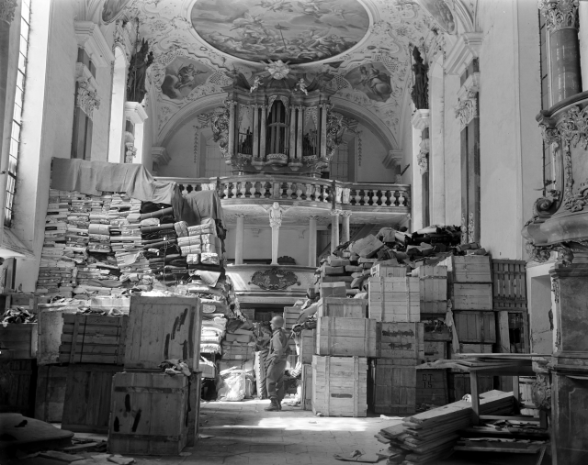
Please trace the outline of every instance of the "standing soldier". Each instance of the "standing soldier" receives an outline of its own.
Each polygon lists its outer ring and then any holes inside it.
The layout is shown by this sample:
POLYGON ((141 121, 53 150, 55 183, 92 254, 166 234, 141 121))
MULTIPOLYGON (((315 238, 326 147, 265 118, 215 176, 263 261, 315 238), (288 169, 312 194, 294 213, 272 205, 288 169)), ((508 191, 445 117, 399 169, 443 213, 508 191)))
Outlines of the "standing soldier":
POLYGON ((284 377, 289 349, 288 336, 283 332, 284 320, 282 316, 274 316, 271 321, 272 337, 267 358, 267 391, 271 401, 270 406, 264 409, 267 411, 281 411, 281 402, 284 397, 284 377))

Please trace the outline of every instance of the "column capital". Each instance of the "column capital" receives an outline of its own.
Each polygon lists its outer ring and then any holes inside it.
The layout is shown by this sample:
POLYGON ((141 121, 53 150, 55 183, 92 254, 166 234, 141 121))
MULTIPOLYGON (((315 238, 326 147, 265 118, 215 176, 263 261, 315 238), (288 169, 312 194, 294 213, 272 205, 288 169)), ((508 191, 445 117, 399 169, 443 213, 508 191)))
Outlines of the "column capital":
POLYGON ((317 220, 322 216, 319 215, 309 215, 308 217, 310 221, 312 219, 316 221, 317 220))
POLYGON ((546 20, 546 25, 549 31, 553 32, 562 29, 569 28, 578 29, 578 0, 539 0, 539 9, 542 15, 546 20))
POLYGON ((330 210, 330 215, 333 216, 337 217, 342 214, 343 210, 337 209, 334 209, 330 210))
POLYGON ((342 210, 341 213, 340 213, 343 218, 349 218, 351 217, 353 212, 350 210, 342 210))
POLYGON ((235 213, 234 217, 235 216, 237 218, 245 218, 247 215, 243 213, 235 213))
POLYGON ((0 0, 0 20, 10 24, 14 18, 17 4, 17 0, 0 0))

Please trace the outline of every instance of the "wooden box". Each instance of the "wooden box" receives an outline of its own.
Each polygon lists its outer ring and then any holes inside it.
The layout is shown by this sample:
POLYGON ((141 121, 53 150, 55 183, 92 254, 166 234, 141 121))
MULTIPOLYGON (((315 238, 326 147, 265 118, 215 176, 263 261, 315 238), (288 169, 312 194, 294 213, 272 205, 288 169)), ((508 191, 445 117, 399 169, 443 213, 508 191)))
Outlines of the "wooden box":
POLYGON ((5 327, 0 324, 0 351, 3 349, 9 349, 11 358, 16 360, 37 359, 38 341, 38 323, 31 324, 9 324, 5 327))
MULTIPOLYGON (((449 373, 448 383, 449 387, 449 401, 453 402, 461 400, 467 394, 471 394, 470 373, 449 373)), ((478 393, 481 394, 490 391, 494 389, 494 376, 484 376, 478 375, 478 393)))
POLYGON ((317 335, 316 354, 320 355, 343 356, 376 357, 376 321, 372 319, 356 318, 319 317, 317 327, 317 335))
POLYGON ((283 317, 284 319, 284 331, 290 331, 295 324, 300 315, 301 311, 301 307, 284 307, 283 317))
POLYGON ((530 352, 530 343, 529 316, 526 312, 518 311, 506 311, 502 310, 497 312, 498 326, 498 352, 505 353, 526 353, 530 352))
POLYGON ((407 266, 393 266, 387 265, 377 264, 370 268, 370 273, 372 277, 392 277, 405 278, 407 275, 407 266))
POLYGON ((62 422, 62 429, 77 432, 108 433, 112 380, 113 376, 123 370, 122 366, 98 364, 89 364, 79 365, 68 365, 65 399, 62 422))
POLYGON ((59 363, 91 363, 114 364, 122 365, 124 360, 125 342, 127 331, 128 315, 115 316, 62 313, 63 325, 59 355, 59 363))
POLYGON ((255 347, 250 346, 246 344, 232 343, 222 343, 223 356, 223 360, 246 360, 254 358, 255 347))
POLYGON ((124 365, 126 370, 152 370, 159 371, 158 364, 167 359, 181 359, 187 363, 190 369, 194 372, 198 371, 201 330, 201 305, 199 299, 188 297, 138 297, 132 296, 127 335, 124 365))
POLYGON ((474 353, 478 354, 485 353, 493 353, 493 344, 483 344, 461 343, 460 341, 458 352, 454 351, 454 352, 463 354, 474 353))
POLYGON ((421 408, 435 406, 442 406, 449 403, 448 374, 448 369, 417 369, 416 372, 417 387, 416 392, 416 400, 417 408, 421 408))
POLYGON ((460 343, 496 343, 496 312, 474 311, 457 311, 453 313, 453 318, 460 343))
MULTIPOLYGON (((0 412, 8 412, 21 413, 22 415, 30 417, 34 415, 35 395, 36 389, 37 373, 36 360, 30 359, 23 359, 19 360, 8 360, 0 362, 0 412)), ((0 423, 0 431, 3 427, 0 423)))
POLYGON ((301 392, 301 406, 303 410, 312 410, 313 374, 312 364, 302 364, 302 378, 301 383, 302 387, 301 392))
POLYGON ((425 362, 431 362, 442 359, 447 359, 449 355, 448 352, 448 343, 440 341, 424 341, 424 358, 425 362))
POLYGON ((376 335, 377 339, 377 357, 380 359, 387 359, 386 362, 396 365, 409 365, 414 366, 421 363, 424 359, 424 325, 421 323, 398 323, 378 322, 376 335))
POLYGON ((27 309, 29 312, 37 314, 38 310, 38 296, 33 293, 11 293, 6 295, 5 304, 5 309, 7 310, 10 308, 19 307, 27 309))
POLYGON ((68 366, 47 365, 38 367, 37 388, 36 392, 35 413, 35 418, 47 422, 60 422, 62 421, 66 391, 68 366))
POLYGON ((452 300, 453 310, 493 310, 492 297, 492 284, 487 284, 471 283, 465 284, 459 283, 455 283, 451 286, 452 292, 452 300))
MULTIPOLYGON (((447 266, 428 266, 424 265, 419 267, 415 270, 415 274, 419 277, 420 283, 420 298, 421 302, 447 301, 447 266)), ((421 312, 423 312, 421 307, 421 312)))
POLYGON ((200 407, 202 384, 202 373, 199 372, 193 373, 189 380, 189 393, 188 416, 188 432, 187 447, 191 447, 195 445, 198 440, 199 429, 200 407))
POLYGON ((62 341, 62 335, 64 322, 63 315, 66 313, 73 313, 73 310, 41 310, 38 314, 38 340, 37 363, 40 365, 45 365, 59 363, 60 349, 62 341))
POLYGON ((527 311, 526 272, 526 262, 522 260, 504 260, 492 259, 492 266, 493 288, 493 304, 495 310, 512 310, 527 311))
POLYGON ((189 379, 182 375, 172 376, 161 373, 125 372, 114 375, 112 386, 111 414, 108 430, 109 451, 114 454, 135 455, 179 455, 188 443, 189 421, 189 379))
POLYGON ((346 298, 346 291, 347 287, 346 283, 341 281, 342 282, 322 282, 320 285, 320 294, 323 298, 327 297, 346 298))
POLYGON ((445 324, 444 320, 435 319, 433 320, 423 320, 425 334, 424 335, 424 341, 439 341, 450 342, 452 339, 452 333, 450 328, 445 324))
POLYGON ((302 364, 312 364, 312 358, 315 353, 316 345, 316 328, 311 330, 302 330, 300 334, 300 350, 299 357, 302 364))
POLYGON ((368 281, 368 289, 369 307, 368 316, 378 321, 393 322, 416 322, 420 321, 420 301, 419 278, 405 277, 407 278, 370 278, 368 281))
POLYGON ((469 256, 451 256, 439 264, 443 266, 447 266, 449 281, 453 283, 492 283, 492 276, 489 256, 473 255, 469 256))
POLYGON ((442 301, 424 301, 420 300, 420 309, 421 319, 423 319, 425 315, 440 316, 438 317, 445 316, 447 310, 448 304, 448 300, 442 301))
POLYGON ((416 370, 414 366, 402 366, 396 365, 387 360, 379 359, 376 364, 375 370, 374 403, 374 410, 376 414, 397 415, 407 415, 414 414, 416 410, 416 370))
POLYGON ((312 406, 314 414, 320 413, 325 416, 367 417, 367 374, 368 366, 366 357, 326 357, 314 355, 313 359, 312 370, 313 383, 312 388, 312 406))
POLYGON ((367 307, 368 301, 363 299, 341 298, 323 298, 318 301, 317 317, 337 317, 360 318, 367 318, 367 307))

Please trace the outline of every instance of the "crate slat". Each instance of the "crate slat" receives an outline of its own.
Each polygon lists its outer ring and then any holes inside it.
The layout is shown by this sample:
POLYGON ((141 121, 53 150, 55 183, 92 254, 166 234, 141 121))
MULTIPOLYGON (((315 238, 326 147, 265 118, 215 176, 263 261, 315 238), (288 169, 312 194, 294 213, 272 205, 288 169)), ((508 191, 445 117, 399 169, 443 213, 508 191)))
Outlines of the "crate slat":
POLYGON ((46 365, 38 367, 37 389, 35 407, 35 418, 48 422, 60 422, 62 421, 66 390, 68 366, 46 365))
POLYGON ((38 344, 38 323, 30 324, 8 324, 5 328, 0 324, 0 349, 10 349, 11 358, 21 360, 37 358, 38 344))
POLYGON ((358 318, 318 317, 317 332, 316 354, 320 355, 343 356, 376 357, 376 321, 372 319, 358 318))
POLYGON ((449 402, 448 373, 448 369, 434 369, 420 370, 416 370, 417 389, 416 390, 416 399, 417 407, 434 406, 441 406, 445 405, 449 402))
POLYGON ((449 257, 440 263, 441 266, 446 266, 448 271, 448 278, 451 283, 492 283, 491 265, 489 256, 472 255, 470 256, 453 256, 449 257))
POLYGON ((303 410, 307 410, 311 411, 313 409, 312 404, 313 404, 312 399, 313 376, 312 363, 310 364, 302 364, 302 379, 301 383, 302 387, 301 392, 301 406, 303 410))
POLYGON ((492 285, 483 283, 455 283, 451 286, 452 294, 452 304, 454 310, 493 310, 492 291, 492 285))
POLYGON ((386 359, 387 362, 397 365, 410 365, 414 366, 421 363, 425 359, 424 330, 424 325, 421 323, 396 323, 378 322, 376 327, 377 347, 377 355, 378 359, 386 359))
POLYGON ((368 301, 363 299, 336 298, 330 297, 319 299, 318 303, 317 316, 320 317, 327 316, 336 317, 365 318, 367 315, 367 307, 368 301))
POLYGON ((452 313, 460 343, 496 343, 496 312, 476 311, 456 311, 452 313))
POLYGON ((398 278, 380 278, 369 278, 368 283, 368 291, 369 307, 368 316, 378 321, 393 322, 416 322, 420 321, 420 288, 419 279, 414 277, 398 278))
POLYGON ((380 414, 405 415, 414 414, 416 410, 416 370, 414 366, 402 366, 393 364, 388 360, 378 359, 375 366, 374 409, 375 413, 380 414))
POLYGON ((521 260, 504 260, 492 259, 493 292, 494 306, 496 310, 527 310, 526 271, 526 262, 521 260))

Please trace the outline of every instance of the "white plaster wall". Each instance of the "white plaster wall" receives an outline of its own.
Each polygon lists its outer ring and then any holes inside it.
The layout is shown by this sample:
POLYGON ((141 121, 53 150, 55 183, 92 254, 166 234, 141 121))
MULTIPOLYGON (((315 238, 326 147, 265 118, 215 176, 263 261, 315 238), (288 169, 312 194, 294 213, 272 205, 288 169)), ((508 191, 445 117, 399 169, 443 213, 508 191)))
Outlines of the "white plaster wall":
POLYGON ((106 66, 96 68, 96 77, 98 94, 100 99, 100 107, 94 110, 93 115, 92 154, 91 155, 92 161, 108 161, 108 141, 111 105, 112 79, 110 64, 106 66))
POLYGON ((411 165, 403 177, 403 182, 406 183, 411 184, 411 226, 413 231, 420 230, 423 226, 423 206, 422 183, 422 178, 418 164, 418 155, 420 151, 420 144, 422 140, 422 130, 416 128, 412 128, 412 156, 411 165))
MULTIPOLYGON (((552 306, 551 278, 549 274, 549 269, 553 267, 553 263, 527 267, 527 287, 529 311, 529 317, 531 352, 543 354, 548 354, 552 353, 555 333, 551 326, 549 311, 553 309, 555 311, 558 306, 552 306)), ((552 322, 556 325, 556 318, 552 315, 552 322)))
POLYGON ((446 195, 445 196, 445 223, 451 225, 461 225, 461 168, 460 127, 458 119, 455 116, 454 109, 457 104, 457 93, 460 87, 459 76, 446 74, 444 80, 445 110, 444 125, 444 158, 445 162, 444 169, 446 195))
POLYGON ((429 64, 432 68, 431 79, 429 83, 430 89, 430 123, 429 132, 430 148, 429 159, 430 181, 430 220, 431 224, 444 224, 446 216, 445 185, 445 168, 444 135, 443 136, 445 111, 444 104, 444 81, 443 56, 440 54, 436 62, 429 64))
POLYGON ((367 126, 359 125, 358 128, 361 132, 361 155, 356 150, 356 182, 361 183, 365 182, 384 183, 393 183, 395 180, 395 174, 392 170, 385 167, 383 162, 389 152, 379 139, 367 126))
MULTIPOLYGON (((166 147, 168 155, 171 159, 168 164, 160 168, 160 176, 185 177, 198 177, 199 173, 200 153, 195 158, 194 151, 194 140, 196 131, 200 134, 201 130, 195 128, 196 120, 192 122, 187 122, 171 139, 166 147)), ((200 151, 200 146, 198 152, 200 151)))
POLYGON ((532 203, 530 199, 537 196, 531 188, 541 188, 540 174, 537 180, 535 176, 541 163, 541 146, 538 132, 532 130, 535 115, 540 108, 538 19, 535 0, 521 0, 516 2, 500 1, 479 3, 479 19, 485 35, 480 54, 480 80, 481 194, 481 243, 497 258, 521 259, 524 254, 523 242, 520 232, 532 203))
MULTIPOLYGON (((280 228, 279 251, 278 256, 289 256, 295 259, 297 265, 304 266, 308 266, 308 229, 288 229, 284 227, 280 228)), ((243 254, 243 258, 245 262, 249 259, 272 259, 272 253, 271 248, 272 242, 271 230, 268 226, 258 230, 252 231, 251 226, 246 225, 244 237, 243 254)), ((225 244, 228 259, 234 259, 235 253, 235 231, 234 226, 227 233, 225 244)))
POLYGON ((29 64, 27 72, 22 140, 26 142, 21 145, 21 168, 17 188, 14 229, 26 246, 33 250, 36 260, 22 261, 17 267, 16 286, 22 285, 24 291, 34 291, 44 234, 44 224, 49 190, 51 157, 70 158, 75 98, 75 65, 77 58, 77 44, 74 33, 75 0, 62 0, 58 2, 47 2, 43 0, 32 0, 32 7, 29 64))

